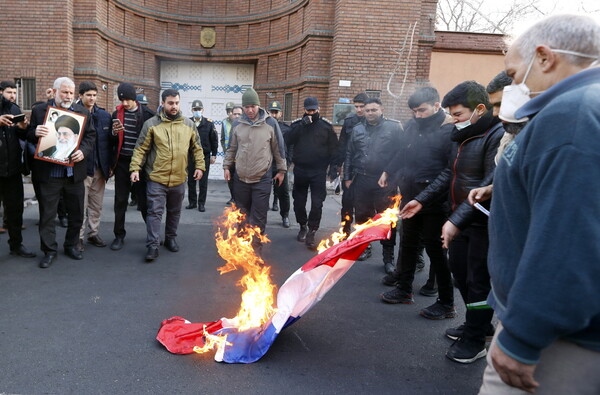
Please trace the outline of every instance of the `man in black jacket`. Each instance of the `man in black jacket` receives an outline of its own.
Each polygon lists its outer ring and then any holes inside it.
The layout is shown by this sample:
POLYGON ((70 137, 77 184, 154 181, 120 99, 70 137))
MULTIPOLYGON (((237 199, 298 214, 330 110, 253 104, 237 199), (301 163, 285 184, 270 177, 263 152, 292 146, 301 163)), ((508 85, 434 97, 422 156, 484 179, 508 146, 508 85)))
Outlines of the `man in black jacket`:
POLYGON ((35 106, 32 111, 27 137, 31 143, 37 144, 39 138, 46 136, 50 131, 48 127, 44 125, 47 108, 52 105, 87 116, 79 146, 69 157, 74 166, 68 166, 41 160, 34 160, 33 166, 39 182, 39 210, 40 214, 39 229, 41 244, 41 249, 45 255, 40 262, 39 266, 44 269, 53 264, 57 255, 57 246, 54 219, 57 214, 58 203, 62 193, 67 212, 68 225, 64 243, 64 251, 66 255, 73 259, 79 260, 83 258, 82 252, 76 248, 83 219, 84 197, 84 180, 87 175, 87 165, 86 158, 91 156, 96 136, 96 132, 92 125, 91 118, 88 110, 74 102, 75 83, 67 77, 62 77, 55 80, 53 87, 55 97, 51 103, 45 103, 35 106))
MULTIPOLYGON (((272 209, 274 211, 279 211, 282 219, 282 225, 285 229, 290 227, 289 216, 290 202, 289 189, 288 174, 286 172, 282 183, 278 184, 274 183, 273 189, 274 197, 272 209), (279 200, 279 206, 277 203, 279 200)), ((269 113, 274 119, 276 119, 284 138, 291 129, 291 126, 282 121, 282 108, 279 101, 272 101, 268 109, 269 113)), ((286 145, 286 162, 289 168, 291 164, 290 149, 286 145)), ((272 171, 274 177, 277 172, 276 164, 272 164, 272 171)))
MULTIPOLYGON (((455 126, 448 120, 445 113, 441 108, 439 94, 434 87, 424 87, 412 94, 408 101, 409 108, 413 111, 414 117, 405 124, 405 131, 401 136, 399 148, 393 160, 386 168, 379 181, 380 187, 386 187, 389 179, 398 183, 404 203, 410 201, 427 187, 447 166, 452 146, 450 135, 455 126)), ((402 221, 401 251, 395 274, 397 284, 395 289, 381 295, 383 302, 413 304, 413 282, 422 239, 430 259, 433 276, 438 281, 439 298, 433 305, 421 310, 420 314, 426 318, 435 319, 452 318, 457 315, 454 307, 453 288, 445 250, 440 239, 441 229, 447 218, 447 208, 445 196, 432 202, 412 218, 402 221)))
POLYGON ((441 106, 449 108, 450 115, 454 118, 454 128, 451 133, 451 138, 454 144, 448 167, 427 188, 405 205, 400 214, 403 219, 410 219, 424 207, 443 196, 447 196, 449 192, 452 213, 442 228, 443 247, 449 248, 449 265, 457 286, 467 307, 466 324, 446 332, 447 337, 458 338, 445 355, 454 361, 462 363, 470 363, 486 355, 485 342, 487 334, 492 331, 491 322, 493 310, 485 303, 491 286, 487 265, 488 240, 487 217, 469 204, 467 197, 471 189, 491 184, 495 167, 494 157, 504 130, 499 120, 493 117, 491 104, 485 88, 474 81, 466 81, 453 88, 444 98, 441 106))
MULTIPOLYGON (((386 119, 383 115, 383 106, 380 100, 376 98, 369 98, 365 104, 365 120, 354 126, 348 144, 344 168, 344 181, 347 188, 352 186, 356 219, 356 224, 361 224, 392 205, 392 198, 396 193, 397 188, 391 187, 381 188, 378 184, 379 178, 393 157, 398 146, 402 127, 398 121, 386 119)), ((393 271, 394 251, 396 230, 394 226, 389 240, 382 240, 384 269, 388 274, 393 271)), ((371 256, 371 247, 370 244, 358 260, 364 260, 371 256)))
POLYGON ((297 241, 305 243, 308 248, 316 249, 315 234, 319 227, 322 214, 322 206, 327 194, 326 187, 327 169, 329 165, 334 166, 334 162, 338 141, 337 137, 330 122, 320 117, 318 102, 315 97, 307 97, 304 102, 305 113, 302 118, 292 123, 291 130, 285 137, 286 146, 293 146, 294 182, 292 194, 294 201, 294 209, 296 220, 300 226, 300 230, 297 236, 297 241), (306 205, 309 188, 311 192, 311 209, 307 218, 306 205))
MULTIPOLYGON (((0 194, 4 208, 4 215, 9 237, 10 254, 29 258, 37 256, 22 245, 22 221, 24 193, 21 172, 23 164, 22 160, 23 154, 20 141, 25 139, 27 126, 25 121, 13 123, 14 116, 21 114, 20 108, 15 104, 3 96, 0 96, 0 194)), ((8 86, 8 89, 17 89, 8 86)))
POLYGON ((188 177, 187 183, 188 189, 188 205, 185 209, 193 209, 197 207, 199 212, 204 212, 206 203, 208 179, 210 165, 215 163, 218 150, 218 135, 213 121, 203 116, 203 103, 199 100, 192 101, 192 111, 193 115, 191 119, 194 123, 199 136, 203 150, 206 169, 203 176, 200 180, 194 180, 195 167, 193 150, 191 146, 188 155, 188 167, 187 171, 188 177), (196 187, 198 182, 199 190, 197 194, 196 187))

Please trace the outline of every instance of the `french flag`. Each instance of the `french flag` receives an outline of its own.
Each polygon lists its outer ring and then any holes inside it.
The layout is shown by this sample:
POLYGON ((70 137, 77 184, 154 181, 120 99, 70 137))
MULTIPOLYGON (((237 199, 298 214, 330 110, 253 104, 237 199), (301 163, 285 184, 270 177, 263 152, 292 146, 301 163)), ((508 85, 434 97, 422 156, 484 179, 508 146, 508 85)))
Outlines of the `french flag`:
POLYGON ((174 317, 163 320, 156 339, 172 353, 179 354, 189 354, 194 352, 194 347, 204 347, 204 326, 209 334, 227 335, 227 345, 219 347, 215 355, 215 361, 230 363, 251 363, 260 359, 268 350, 282 330, 297 321, 322 299, 325 295, 351 267, 371 242, 390 238, 390 223, 380 223, 357 231, 346 240, 327 249, 310 260, 290 276, 280 288, 276 298, 277 308, 276 313, 263 326, 240 331, 226 318, 207 323, 192 323, 181 317, 174 317))

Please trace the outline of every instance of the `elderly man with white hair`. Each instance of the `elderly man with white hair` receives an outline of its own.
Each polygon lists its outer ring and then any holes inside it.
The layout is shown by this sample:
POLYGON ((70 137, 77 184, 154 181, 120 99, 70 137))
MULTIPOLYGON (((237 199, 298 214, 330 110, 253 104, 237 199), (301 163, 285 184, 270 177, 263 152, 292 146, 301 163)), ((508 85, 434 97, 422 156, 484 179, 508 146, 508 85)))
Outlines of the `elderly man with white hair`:
POLYGON ((492 286, 488 302, 495 310, 501 323, 492 343, 480 393, 497 395, 530 392, 561 394, 600 394, 600 198, 600 68, 596 66, 600 57, 600 25, 586 16, 557 15, 535 24, 512 44, 505 59, 506 73, 515 81, 504 90, 500 115, 515 120, 528 120, 528 124, 503 153, 494 177, 494 194, 489 225, 490 242, 488 263, 492 286))
POLYGON ((49 128, 43 124, 48 107, 53 106, 72 111, 88 116, 80 142, 79 148, 68 156, 72 166, 63 165, 36 159, 32 165, 39 183, 39 231, 42 251, 45 253, 39 264, 40 268, 47 268, 55 262, 57 255, 57 246, 54 220, 57 214, 57 209, 60 196, 64 193, 64 200, 68 216, 68 225, 63 245, 65 254, 73 259, 79 260, 83 258, 82 252, 76 248, 83 219, 84 195, 84 181, 87 175, 86 158, 91 156, 95 140, 95 130, 91 124, 88 110, 81 105, 74 102, 75 83, 67 77, 62 77, 55 80, 53 87, 54 99, 33 108, 27 138, 32 144, 37 144, 39 138, 49 135, 49 128))

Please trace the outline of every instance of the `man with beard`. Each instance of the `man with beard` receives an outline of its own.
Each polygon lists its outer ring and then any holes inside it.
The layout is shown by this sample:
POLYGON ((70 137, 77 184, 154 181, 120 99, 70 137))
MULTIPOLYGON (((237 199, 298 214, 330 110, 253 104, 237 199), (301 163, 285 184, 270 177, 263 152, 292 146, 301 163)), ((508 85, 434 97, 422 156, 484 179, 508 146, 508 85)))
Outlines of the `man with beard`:
POLYGON ((292 195, 295 215, 300 228, 297 236, 297 240, 304 243, 310 249, 316 249, 315 235, 321 220, 323 203, 327 195, 326 186, 327 172, 328 166, 335 170, 335 155, 337 148, 338 140, 331 123, 320 116, 318 102, 315 97, 307 97, 304 101, 305 112, 302 118, 292 123, 290 132, 285 136, 286 146, 293 146, 294 180, 292 195), (311 195, 311 209, 307 218, 306 207, 309 188, 311 195))
POLYGON ((114 204, 115 221, 113 230, 115 238, 110 246, 111 250, 119 250, 123 247, 126 234, 125 225, 125 220, 130 190, 134 188, 139 210, 145 222, 147 212, 146 189, 145 184, 146 177, 143 171, 138 182, 132 186, 129 170, 133 151, 143 126, 146 121, 154 116, 154 112, 136 102, 136 88, 130 83, 121 83, 117 90, 118 96, 121 103, 112 114, 113 122, 112 142, 116 153, 116 159, 113 165, 115 189, 114 204))
POLYGON ((68 115, 59 116, 54 122, 54 125, 56 137, 56 144, 38 153, 38 157, 49 157, 54 159, 68 161, 69 154, 73 151, 77 144, 79 135, 79 124, 76 119, 68 115))
MULTIPOLYGON (((396 193, 396 187, 381 188, 378 184, 379 178, 393 157, 398 146, 402 127, 398 121, 386 119, 383 115, 383 106, 380 100, 376 98, 371 98, 366 101, 364 110, 365 120, 354 126, 348 144, 344 168, 344 181, 347 188, 353 187, 354 206, 356 217, 356 223, 361 224, 392 205, 392 198, 396 193)), ((391 239, 381 241, 383 248, 383 259, 384 269, 389 275, 394 269, 394 250, 396 235, 396 227, 391 230, 391 239)), ((359 259, 366 259, 372 255, 370 244, 359 259)))
POLYGON ((494 157, 504 131, 501 124, 493 116, 489 99, 484 87, 474 81, 466 81, 453 88, 443 99, 442 106, 447 107, 454 120, 454 128, 451 133, 451 138, 454 143, 448 166, 428 187, 407 203, 400 213, 403 220, 412 218, 424 207, 441 198, 449 195, 452 213, 441 229, 443 246, 449 249, 449 266, 467 309, 465 326, 457 341, 450 347, 446 354, 449 359, 461 363, 471 363, 486 355, 485 340, 490 330, 493 311, 485 302, 490 289, 490 281, 487 269, 487 254, 488 246, 487 217, 468 203, 467 196, 471 189, 491 184, 495 168, 494 157))
POLYGON ((166 89, 161 96, 162 100, 160 112, 144 124, 133 153, 130 166, 132 183, 140 181, 140 172, 143 168, 148 177, 147 186, 148 215, 146 220, 147 232, 147 252, 145 256, 146 262, 151 262, 159 256, 160 232, 162 217, 166 207, 167 214, 166 220, 164 245, 170 252, 177 252, 179 247, 176 241, 178 227, 185 190, 188 163, 188 153, 192 148, 195 167, 193 177, 197 180, 202 179, 205 166, 203 151, 194 122, 183 116, 180 110, 180 99, 179 92, 173 89, 166 89))
MULTIPOLYGON (((441 108, 438 91, 432 87, 424 87, 412 94, 407 102, 415 117, 406 123, 404 132, 401 136, 399 148, 393 160, 386 168, 379 181, 380 187, 387 187, 389 177, 399 185, 404 203, 410 201, 427 187, 447 166, 452 146, 450 136, 454 126, 441 108)), ((431 263, 431 286, 437 279, 439 296, 436 303, 420 311, 421 316, 431 319, 454 318, 456 314, 453 295, 454 291, 448 266, 447 256, 440 239, 441 229, 447 218, 448 210, 445 197, 433 201, 412 218, 402 221, 401 251, 394 276, 397 282, 396 288, 381 295, 382 300, 387 303, 397 303, 410 304, 414 303, 412 287, 422 240, 431 263)))
MULTIPOLYGON (((50 129, 43 124, 48 107, 51 105, 82 114, 87 117, 79 147, 67 157, 73 163, 73 167, 40 160, 36 160, 32 164, 39 183, 39 230, 42 250, 45 254, 39 264, 40 268, 47 268, 55 262, 57 255, 57 246, 54 219, 57 214, 58 203, 62 193, 66 208, 68 220, 68 225, 64 243, 64 251, 66 255, 73 259, 79 260, 83 258, 83 253, 76 248, 83 219, 84 197, 84 180, 87 174, 87 165, 86 158, 92 155, 96 132, 92 125, 88 110, 73 101, 74 97, 75 85, 73 81, 65 76, 55 80, 53 89, 54 97, 51 102, 38 105, 33 108, 27 138, 33 144, 38 144, 38 139, 48 135, 50 129)), ((60 116, 55 123, 60 129, 64 129, 59 122, 60 116)), ((76 122, 73 117, 68 118, 76 122)), ((73 133, 71 129, 66 133, 73 133)))

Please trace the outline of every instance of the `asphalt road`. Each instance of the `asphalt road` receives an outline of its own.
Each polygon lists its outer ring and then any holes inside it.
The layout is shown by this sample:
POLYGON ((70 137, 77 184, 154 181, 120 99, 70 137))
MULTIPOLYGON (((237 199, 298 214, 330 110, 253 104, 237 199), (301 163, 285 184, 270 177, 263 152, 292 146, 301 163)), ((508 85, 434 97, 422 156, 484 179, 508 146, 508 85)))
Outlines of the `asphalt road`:
MULTIPOLYGON (((221 214, 229 193, 223 181, 210 181, 207 211, 183 210, 178 239, 181 249, 177 254, 161 248, 159 258, 152 264, 145 264, 145 227, 138 212, 131 207, 127 214, 127 235, 125 247, 120 251, 86 245, 83 261, 71 260, 60 251, 57 262, 47 270, 38 269, 40 251, 35 259, 16 258, 8 254, 7 235, 0 235, 0 394, 140 394, 144 393, 207 394, 227 393, 352 394, 476 394, 486 361, 480 360, 471 365, 460 365, 449 360, 443 355, 452 342, 443 336, 445 328, 462 324, 464 308, 459 308, 459 318, 432 322, 419 316, 417 312, 435 301, 417 294, 415 305, 386 305, 379 300, 379 294, 389 288, 379 284, 383 273, 380 244, 375 245, 373 257, 365 262, 358 262, 315 308, 295 324, 282 332, 266 355, 253 365, 215 363, 212 354, 182 356, 170 354, 154 339, 161 321, 172 316, 182 316, 193 322, 206 322, 234 316, 240 304, 240 290, 234 285, 242 274, 234 272, 220 276, 215 269, 224 263, 217 253, 214 241, 215 221, 221 214)), ((281 228, 278 212, 270 212, 267 232, 273 243, 264 247, 264 257, 273 268, 273 279, 278 285, 315 254, 294 239, 298 228, 291 214, 292 228, 281 228)), ((335 230, 339 216, 340 196, 329 195, 326 200, 321 230, 316 234, 321 238, 335 230)), ((32 249, 38 250, 37 205, 25 209, 25 244, 32 249)), ((112 239, 112 189, 108 185, 100 234, 109 244, 112 239)), ((417 274, 415 284, 417 289, 427 280, 425 271, 417 274)), ((57 227, 57 241, 62 246, 65 230, 57 227)))

